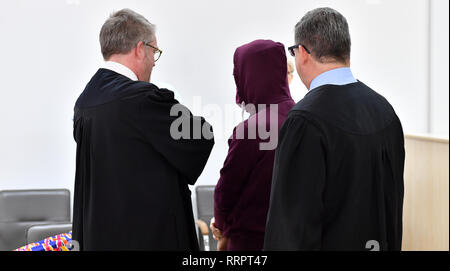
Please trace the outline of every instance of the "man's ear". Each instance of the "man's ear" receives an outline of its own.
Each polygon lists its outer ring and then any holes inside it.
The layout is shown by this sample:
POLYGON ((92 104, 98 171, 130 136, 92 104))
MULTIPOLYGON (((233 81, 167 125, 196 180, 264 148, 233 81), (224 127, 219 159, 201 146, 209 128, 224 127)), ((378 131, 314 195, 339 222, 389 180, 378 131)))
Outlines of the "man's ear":
POLYGON ((140 41, 137 45, 134 50, 135 54, 136 58, 140 60, 144 58, 145 58, 145 46, 144 42, 140 41))
POLYGON ((300 45, 298 49, 300 53, 301 59, 300 57, 302 64, 306 64, 310 59, 308 58, 312 55, 308 54, 308 53, 303 46, 300 45))

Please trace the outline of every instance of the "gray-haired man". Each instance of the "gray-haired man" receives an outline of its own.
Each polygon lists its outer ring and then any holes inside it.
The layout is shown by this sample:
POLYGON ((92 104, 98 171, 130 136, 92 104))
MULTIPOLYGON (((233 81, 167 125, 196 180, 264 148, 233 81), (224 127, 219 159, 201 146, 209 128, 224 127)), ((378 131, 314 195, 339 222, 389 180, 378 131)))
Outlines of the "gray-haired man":
MULTIPOLYGON (((170 113, 174 105, 180 106, 171 91, 159 88, 149 82, 153 68, 161 53, 158 48, 154 26, 142 16, 130 10, 126 9, 113 13, 103 26, 100 35, 101 50, 106 63, 104 68, 98 70, 76 102, 74 122, 74 136, 77 147, 73 227, 73 240, 78 241, 82 250, 194 250, 198 249, 188 185, 194 184, 204 168, 214 143, 210 129, 203 130, 204 138, 175 140, 170 133, 170 128, 175 118, 170 113)), ((193 114, 185 114, 186 122, 194 123, 193 114)), ((194 120, 201 123, 203 127, 209 127, 202 117, 194 120)))
POLYGON ((353 77, 350 67, 350 50, 351 42, 347 21, 341 14, 330 8, 320 8, 308 12, 295 27, 295 45, 288 49, 295 58, 298 75, 310 92, 291 111, 281 130, 275 160, 270 204, 265 237, 265 250, 400 250, 402 237, 403 176, 404 160, 404 142, 401 122, 386 99, 353 77))

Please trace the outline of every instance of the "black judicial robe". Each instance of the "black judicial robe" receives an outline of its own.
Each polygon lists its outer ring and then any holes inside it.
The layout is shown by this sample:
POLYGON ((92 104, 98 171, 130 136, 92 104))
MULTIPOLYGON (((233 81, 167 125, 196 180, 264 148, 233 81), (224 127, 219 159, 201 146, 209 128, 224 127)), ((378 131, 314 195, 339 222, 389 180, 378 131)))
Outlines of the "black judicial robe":
POLYGON ((266 228, 264 250, 367 250, 367 248, 386 250, 400 250, 402 239, 402 212, 404 188, 403 180, 404 160, 404 138, 401 124, 395 112, 386 99, 362 83, 358 82, 342 86, 326 85, 311 91, 291 110, 280 132, 279 144, 275 156, 270 205, 266 228))
MULTIPOLYGON (((101 68, 93 77, 75 104, 74 129, 74 137, 77 144, 73 226, 73 239, 78 241, 82 250, 198 250, 198 246, 193 217, 189 185, 193 185, 203 170, 214 144, 214 139, 187 139, 173 140, 170 134, 170 126, 177 117, 170 117, 171 106, 178 104, 172 91, 160 89, 153 84, 132 80, 115 72, 101 68)), ((187 118, 196 118, 190 114, 187 118)), ((204 126, 205 120, 200 118, 204 126)))

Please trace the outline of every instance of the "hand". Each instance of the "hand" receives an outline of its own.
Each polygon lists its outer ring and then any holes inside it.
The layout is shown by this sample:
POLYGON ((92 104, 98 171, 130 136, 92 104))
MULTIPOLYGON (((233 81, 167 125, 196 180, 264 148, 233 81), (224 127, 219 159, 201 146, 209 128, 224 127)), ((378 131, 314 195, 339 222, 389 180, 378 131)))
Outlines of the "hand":
POLYGON ((210 224, 210 228, 212 232, 214 239, 218 241, 217 248, 218 251, 227 251, 228 244, 229 238, 223 235, 221 231, 215 226, 215 220, 214 216, 211 220, 210 224))
POLYGON ((210 228, 212 233, 215 240, 219 240, 224 237, 222 233, 219 229, 215 227, 215 220, 214 216, 211 220, 210 224, 210 228))
POLYGON ((224 236, 218 240, 217 249, 219 251, 227 251, 228 244, 229 238, 225 236, 224 236))

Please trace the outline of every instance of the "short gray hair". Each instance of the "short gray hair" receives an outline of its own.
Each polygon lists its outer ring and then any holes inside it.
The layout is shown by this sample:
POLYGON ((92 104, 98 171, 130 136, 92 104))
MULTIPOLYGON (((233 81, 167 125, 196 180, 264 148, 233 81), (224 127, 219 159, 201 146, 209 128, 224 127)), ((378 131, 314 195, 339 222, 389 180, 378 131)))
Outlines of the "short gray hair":
POLYGON ((123 9, 113 13, 105 22, 100 32, 100 42, 102 54, 104 59, 107 60, 114 54, 125 54, 129 52, 141 41, 152 42, 155 37, 155 25, 151 24, 145 17, 129 9, 123 9))
POLYGON ((334 9, 330 8, 317 8, 307 13, 295 26, 295 40, 297 44, 301 44, 308 48, 314 58, 321 63, 334 62, 347 63, 350 59, 351 45, 351 41, 348 24, 346 18, 334 9))

